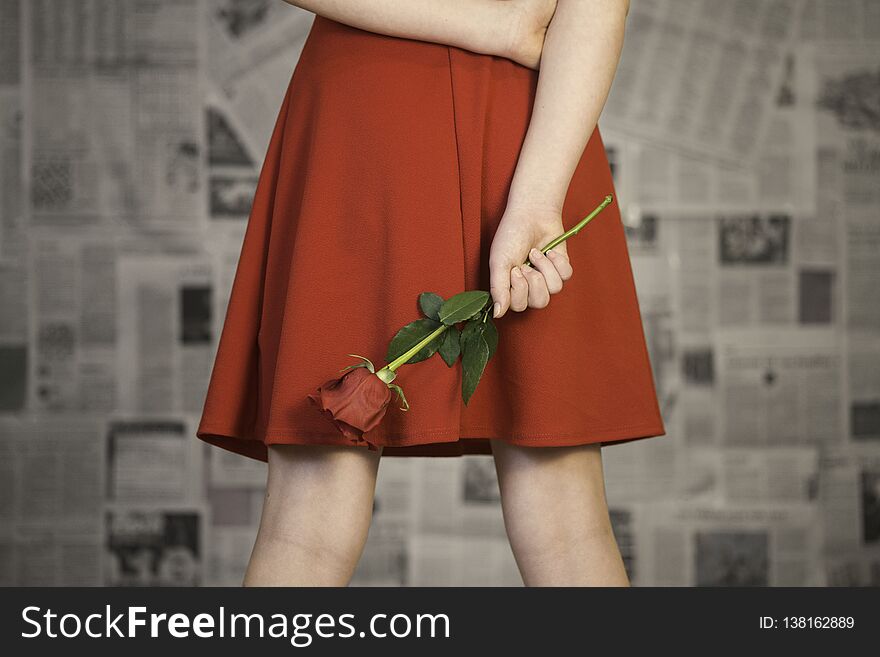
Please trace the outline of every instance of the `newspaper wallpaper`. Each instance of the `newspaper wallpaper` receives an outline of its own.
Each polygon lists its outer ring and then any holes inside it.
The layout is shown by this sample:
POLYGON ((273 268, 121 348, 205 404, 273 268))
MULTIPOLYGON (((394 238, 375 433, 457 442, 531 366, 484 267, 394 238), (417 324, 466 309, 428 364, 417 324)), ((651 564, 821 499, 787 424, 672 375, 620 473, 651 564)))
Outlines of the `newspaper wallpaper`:
MULTIPOLYGON (((601 122, 623 213, 668 436, 603 450, 609 504, 616 534, 633 584, 685 586, 879 585, 880 566, 880 2, 868 0, 632 0, 624 56, 601 122)), ((313 16, 277 0, 0 0, 0 585, 238 585, 257 531, 266 465, 205 445, 194 437, 257 176, 280 102, 313 16)), ((473 456, 456 459, 382 459, 372 530, 354 585, 519 585, 521 581, 505 536, 492 458, 473 456)))

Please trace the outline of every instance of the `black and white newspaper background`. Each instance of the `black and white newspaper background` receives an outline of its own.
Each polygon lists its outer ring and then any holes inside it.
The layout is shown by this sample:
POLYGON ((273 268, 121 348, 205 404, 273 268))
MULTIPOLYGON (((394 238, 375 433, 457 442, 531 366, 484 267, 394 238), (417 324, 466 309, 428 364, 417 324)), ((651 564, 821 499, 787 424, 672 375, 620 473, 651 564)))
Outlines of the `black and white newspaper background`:
MULTIPOLYGON (((880 585, 880 124, 880 4, 869 0, 632 0, 622 64, 600 122, 623 214, 667 436, 602 451, 615 534, 634 585, 688 586, 880 585)), ((262 156, 313 15, 276 0, 38 1, 0 0, 0 469, 0 585, 239 585, 256 534, 265 483, 265 465, 200 443, 194 436, 262 156)), ((472 456, 459 459, 384 459, 380 469, 373 525, 354 585, 517 585, 521 582, 505 535, 492 459, 472 456)))

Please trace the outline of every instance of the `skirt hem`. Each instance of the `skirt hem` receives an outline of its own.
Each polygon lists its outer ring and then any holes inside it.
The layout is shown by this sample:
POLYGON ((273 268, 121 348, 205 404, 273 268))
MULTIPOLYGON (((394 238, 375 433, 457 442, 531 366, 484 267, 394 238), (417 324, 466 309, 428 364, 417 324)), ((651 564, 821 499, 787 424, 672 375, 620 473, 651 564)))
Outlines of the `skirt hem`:
MULTIPOLYGON (((467 454, 492 454, 490 440, 502 440, 511 444, 528 447, 562 447, 599 443, 603 446, 617 444, 666 435, 665 427, 661 421, 637 424, 623 425, 597 430, 584 430, 576 432, 519 432, 500 435, 497 429, 471 427, 465 432, 452 428, 438 429, 412 432, 405 437, 371 443, 382 448, 382 456, 461 456, 467 454)), ((300 431, 267 433, 263 439, 245 437, 237 431, 203 426, 197 432, 197 437, 209 444, 264 462, 268 462, 268 445, 277 444, 316 445, 333 445, 367 449, 369 441, 354 443, 338 432, 334 433, 308 434, 300 431)))

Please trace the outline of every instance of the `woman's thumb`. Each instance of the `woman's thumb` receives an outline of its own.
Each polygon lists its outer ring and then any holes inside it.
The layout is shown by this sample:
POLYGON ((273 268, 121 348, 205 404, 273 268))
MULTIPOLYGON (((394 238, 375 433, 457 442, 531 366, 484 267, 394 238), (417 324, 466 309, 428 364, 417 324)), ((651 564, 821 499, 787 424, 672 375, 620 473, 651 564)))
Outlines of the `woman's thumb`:
POLYGON ((510 272, 513 266, 508 264, 494 265, 490 263, 490 293, 493 300, 493 318, 499 317, 505 313, 509 307, 510 301, 510 272))

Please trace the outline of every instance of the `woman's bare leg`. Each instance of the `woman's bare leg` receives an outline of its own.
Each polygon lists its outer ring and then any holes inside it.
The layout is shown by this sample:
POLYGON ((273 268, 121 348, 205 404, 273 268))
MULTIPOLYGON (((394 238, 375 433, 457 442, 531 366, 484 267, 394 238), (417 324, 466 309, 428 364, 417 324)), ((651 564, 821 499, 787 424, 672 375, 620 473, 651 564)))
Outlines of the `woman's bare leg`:
POLYGON ((369 531, 380 454, 360 447, 313 445, 269 445, 267 489, 257 537, 243 582, 243 586, 347 586, 359 561, 369 531))
POLYGON ((522 447, 494 439, 492 445, 501 493, 504 522, 516 561, 526 586, 630 586, 611 525, 607 505, 600 448, 599 444, 568 447, 522 447))

